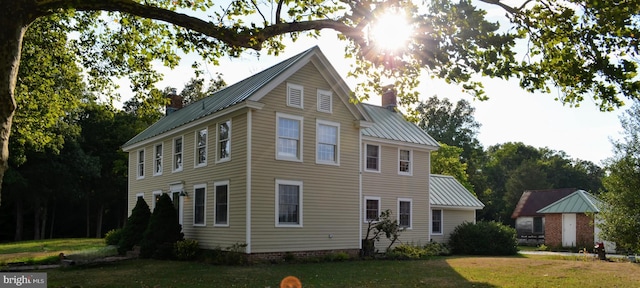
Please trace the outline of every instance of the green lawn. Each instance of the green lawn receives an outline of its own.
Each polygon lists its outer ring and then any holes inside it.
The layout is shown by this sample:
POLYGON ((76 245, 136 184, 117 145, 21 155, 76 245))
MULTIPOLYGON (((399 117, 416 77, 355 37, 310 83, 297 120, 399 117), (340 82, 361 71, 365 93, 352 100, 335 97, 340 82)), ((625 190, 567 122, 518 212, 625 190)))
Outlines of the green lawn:
MULTIPOLYGON (((48 276, 49 287, 262 287, 279 287, 280 280, 289 275, 297 276, 305 287, 581 287, 637 287, 640 282, 640 265, 626 262, 607 262, 595 260, 591 257, 580 257, 564 258, 556 256, 516 256, 512 257, 438 257, 430 260, 408 261, 387 261, 381 260, 272 265, 264 264, 248 266, 217 266, 192 262, 144 260, 128 260, 105 264, 44 270, 48 276)), ((0 245, 0 257, 10 258, 8 255, 36 253, 43 249, 56 250, 68 250, 71 255, 81 254, 85 251, 94 251, 105 245, 93 241, 98 247, 88 245, 85 250, 76 248, 84 247, 81 243, 63 248, 64 244, 43 243, 44 246, 21 244, 32 252, 25 252, 8 246, 19 244, 0 245)), ((75 240, 62 240, 68 245, 75 240)))
POLYGON ((57 239, 28 241, 0 244, 0 268, 8 263, 23 262, 34 264, 44 264, 58 261, 60 253, 63 253, 70 258, 75 259, 83 259, 95 257, 100 257, 117 254, 115 247, 109 247, 105 245, 104 239, 83 238, 81 239, 57 239))

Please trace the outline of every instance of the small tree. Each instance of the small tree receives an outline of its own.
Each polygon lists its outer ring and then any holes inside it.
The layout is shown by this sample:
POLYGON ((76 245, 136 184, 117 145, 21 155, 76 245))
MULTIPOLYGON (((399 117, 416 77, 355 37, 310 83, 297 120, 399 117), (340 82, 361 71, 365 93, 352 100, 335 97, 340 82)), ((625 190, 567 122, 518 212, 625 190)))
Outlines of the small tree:
POLYGON ((367 232, 364 239, 362 241, 362 247, 361 256, 365 257, 368 256, 372 256, 375 251, 375 241, 379 241, 383 233, 390 242, 386 249, 387 252, 398 239, 401 233, 405 229, 400 227, 397 220, 391 220, 392 213, 391 210, 384 210, 378 218, 369 220, 368 225, 367 232))
POLYGON ((122 231, 122 234, 119 242, 118 253, 123 254, 132 249, 135 245, 139 245, 143 238, 143 234, 147 227, 151 216, 151 213, 148 205, 142 197, 138 197, 136 204, 122 231))
POLYGON ((168 194, 162 194, 157 203, 144 234, 141 246, 140 256, 144 258, 167 259, 173 257, 173 248, 175 243, 184 239, 181 226, 178 222, 177 213, 168 194))

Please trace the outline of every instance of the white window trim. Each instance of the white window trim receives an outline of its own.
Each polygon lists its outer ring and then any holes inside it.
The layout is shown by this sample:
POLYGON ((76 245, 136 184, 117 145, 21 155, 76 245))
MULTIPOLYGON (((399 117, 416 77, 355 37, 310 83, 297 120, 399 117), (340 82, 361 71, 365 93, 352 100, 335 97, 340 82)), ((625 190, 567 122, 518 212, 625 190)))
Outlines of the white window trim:
POLYGON ((368 143, 365 143, 364 154, 365 152, 364 159, 364 170, 367 172, 381 173, 381 152, 382 150, 381 145, 368 143), (367 167, 367 148, 369 145, 372 146, 376 146, 378 149, 377 168, 379 168, 377 170, 369 169, 367 167))
POLYGON ((202 167, 206 166, 209 156, 208 158, 209 134, 208 128, 201 128, 203 129, 198 129, 195 131, 194 138, 195 142, 194 161, 194 166, 195 168, 202 167), (198 148, 199 150, 198 143, 198 138, 201 130, 202 131, 205 130, 206 132, 206 137, 205 141, 206 141, 204 148, 205 152, 205 159, 203 163, 198 163, 199 159, 198 148))
POLYGON ((158 176, 163 174, 164 162, 163 164, 164 152, 164 147, 163 142, 159 142, 161 143, 156 143, 153 147, 153 176, 158 176), (157 149, 159 145, 160 147, 160 154, 161 152, 160 159, 160 168, 158 172, 158 166, 157 159, 158 161, 157 154, 157 149))
POLYGON ((443 211, 444 213, 443 209, 439 208, 435 209, 431 209, 431 215, 430 227, 430 231, 432 235, 443 235, 444 226, 443 211), (440 212, 440 232, 434 232, 433 229, 433 216, 434 210, 439 210, 440 212))
POLYGON ((136 179, 144 179, 145 177, 145 162, 146 154, 145 149, 141 149, 136 151, 137 156, 136 159, 136 179), (140 160, 140 152, 142 152, 142 163, 140 160), (140 175, 140 167, 142 164, 142 175, 140 175))
POLYGON ((303 181, 297 181, 276 179, 275 190, 275 227, 299 228, 303 228, 303 181), (299 187, 299 219, 298 224, 279 224, 279 184, 288 185, 295 185, 299 187))
POLYGON ((227 119, 228 120, 218 122, 216 125, 216 163, 220 163, 230 161, 231 159, 231 150, 232 124, 232 120, 231 118, 227 119), (228 133, 228 137, 227 141, 229 142, 228 156, 224 158, 221 158, 219 154, 220 150, 220 140, 221 142, 219 130, 221 124, 228 122, 229 129, 228 133))
POLYGON ((290 107, 293 107, 303 109, 304 107, 304 87, 301 85, 291 83, 287 83, 286 98, 286 105, 290 107), (296 89, 300 90, 300 105, 292 105, 290 100, 290 89, 296 89))
POLYGON ((193 196, 190 198, 193 198, 193 226, 196 227, 204 227, 206 226, 207 196, 207 185, 205 184, 197 184, 193 186, 193 196), (196 190, 203 188, 204 188, 204 203, 203 212, 204 216, 203 223, 195 223, 196 219, 196 214, 195 216, 196 210, 196 190))
POLYGON ((401 227, 408 230, 412 230, 413 210, 413 202, 411 198, 398 198, 397 201, 397 219, 399 226, 400 224, 400 202, 408 202, 410 203, 409 214, 409 225, 406 227, 401 227))
POLYGON ((317 111, 332 114, 333 101, 333 97, 332 92, 328 90, 318 89, 317 90, 317 111), (322 95, 330 97, 329 98, 329 110, 322 110, 321 107, 321 96, 324 96, 322 95))
MULTIPOLYGON (((363 215, 362 220, 363 218, 363 223, 368 223, 369 221, 367 218, 367 200, 377 200, 378 204, 378 213, 377 217, 379 217, 381 213, 381 197, 373 196, 366 196, 364 197, 363 212, 362 210, 363 215)), ((372 221, 372 223, 375 223, 379 221, 377 221, 372 221)))
POLYGON ((214 227, 229 227, 230 225, 230 187, 229 182, 230 181, 226 180, 224 181, 220 181, 214 182, 214 214, 214 227), (217 223, 217 216, 216 218, 217 212, 217 192, 218 194, 217 187, 220 186, 227 186, 227 212, 226 210, 227 217, 227 223, 223 224, 221 224, 217 223))
POLYGON ((136 193, 136 202, 137 200, 137 199, 142 197, 144 200, 144 193, 136 193))
POLYGON ((172 143, 172 172, 179 172, 183 170, 184 164, 184 136, 181 136, 173 138, 172 143), (176 149, 176 140, 180 138, 181 144, 181 151, 180 153, 182 161, 180 167, 176 168, 176 154, 177 156, 176 149))
POLYGON ((156 196, 160 195, 161 196, 163 192, 160 190, 155 190, 157 191, 152 191, 152 197, 151 201, 152 203, 151 212, 152 214, 156 206, 156 196))
POLYGON ((316 164, 320 164, 340 166, 340 138, 341 132, 340 127, 340 123, 323 120, 317 119, 316 122, 316 142, 315 140, 316 149, 315 156, 316 160, 316 164), (319 160, 318 156, 319 142, 319 125, 333 126, 337 128, 336 143, 336 153, 335 157, 336 157, 335 161, 331 161, 319 160))
POLYGON ((413 170, 413 150, 411 149, 407 149, 399 148, 398 151, 397 163, 397 167, 398 175, 403 175, 412 176, 413 170), (401 151, 409 151, 409 172, 406 172, 400 171, 400 161, 401 161, 400 157, 401 151))
POLYGON ((276 159, 278 160, 282 160, 298 162, 303 162, 303 145, 304 141, 303 137, 304 133, 303 126, 304 128, 304 117, 300 116, 293 115, 281 113, 276 113, 276 127, 275 131, 276 135, 275 151, 276 159), (298 147, 299 145, 298 157, 292 157, 283 155, 279 155, 279 148, 278 144, 279 136, 279 118, 285 118, 293 120, 299 121, 300 125, 299 130, 299 140, 298 147))

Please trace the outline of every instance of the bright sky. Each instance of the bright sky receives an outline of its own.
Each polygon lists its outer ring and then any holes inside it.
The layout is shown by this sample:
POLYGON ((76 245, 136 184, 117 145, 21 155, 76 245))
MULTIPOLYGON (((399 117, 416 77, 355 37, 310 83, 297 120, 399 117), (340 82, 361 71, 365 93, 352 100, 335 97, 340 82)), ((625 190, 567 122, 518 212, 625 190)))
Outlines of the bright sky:
MULTIPOLYGON (((566 152, 570 157, 591 161, 597 164, 612 155, 610 138, 618 139, 621 131, 618 116, 622 114, 625 108, 619 109, 613 112, 600 112, 592 100, 586 97, 579 108, 571 108, 553 100, 558 94, 532 94, 524 91, 518 85, 517 79, 508 81, 493 79, 483 79, 486 94, 491 98, 487 101, 477 101, 467 94, 463 93, 459 87, 430 79, 428 75, 422 75, 420 91, 422 101, 436 94, 440 98, 448 98, 454 103, 461 98, 468 100, 475 109, 475 119, 482 125, 479 131, 478 139, 484 147, 509 142, 521 142, 536 147, 546 147, 553 150, 566 152)), ((318 45, 334 67, 351 87, 355 87, 355 80, 346 78, 350 63, 344 59, 344 45, 336 39, 335 32, 324 30, 320 39, 310 39, 302 38, 298 42, 289 44, 283 53, 277 57, 263 55, 258 58, 254 55, 246 55, 240 58, 221 59, 221 66, 203 65, 212 78, 217 71, 223 74, 223 79, 230 85, 250 76, 313 46, 318 45)), ((158 68, 165 73, 165 79, 156 86, 161 89, 168 86, 176 88, 180 91, 188 80, 194 76, 191 65, 194 61, 199 61, 199 56, 184 56, 180 66, 173 70, 163 67, 158 68)), ((373 96, 368 102, 379 104, 381 98, 373 96)), ((126 97, 127 91, 120 91, 126 97)))

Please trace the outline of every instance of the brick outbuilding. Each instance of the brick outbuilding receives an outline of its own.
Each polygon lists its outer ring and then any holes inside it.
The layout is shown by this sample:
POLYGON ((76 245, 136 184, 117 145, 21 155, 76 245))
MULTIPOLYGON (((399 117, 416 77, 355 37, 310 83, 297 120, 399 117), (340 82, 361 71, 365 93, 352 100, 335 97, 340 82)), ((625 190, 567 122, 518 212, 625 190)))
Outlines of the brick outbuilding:
MULTIPOLYGON (((599 230, 595 222, 599 211, 600 202, 597 198, 585 191, 581 190, 577 190, 569 195, 537 211, 537 212, 545 215, 545 245, 552 247, 574 247, 591 249, 596 242, 602 242, 599 237, 599 230)), ((605 243, 609 247, 615 247, 613 244, 605 243)))

